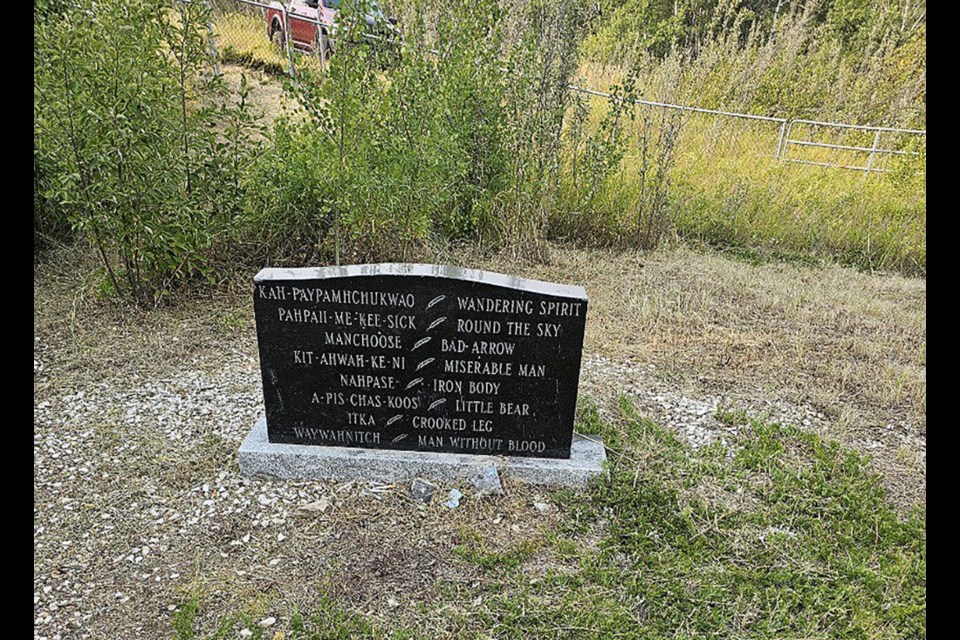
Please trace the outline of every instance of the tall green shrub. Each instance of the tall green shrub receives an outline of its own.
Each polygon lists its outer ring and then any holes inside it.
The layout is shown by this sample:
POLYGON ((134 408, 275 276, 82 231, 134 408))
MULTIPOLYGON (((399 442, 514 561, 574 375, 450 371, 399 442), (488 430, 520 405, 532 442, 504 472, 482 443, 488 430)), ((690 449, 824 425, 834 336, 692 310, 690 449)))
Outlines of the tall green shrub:
MULTIPOLYGON (((335 261, 375 257, 407 259, 434 239, 488 238, 501 243, 512 237, 539 247, 545 234, 547 196, 555 188, 560 129, 568 97, 565 89, 576 60, 567 56, 574 48, 562 22, 566 13, 535 6, 515 24, 506 24, 504 7, 494 1, 438 3, 417 0, 408 8, 402 45, 389 56, 382 46, 341 44, 324 75, 303 68, 290 88, 310 116, 306 122, 283 121, 274 131, 275 148, 263 157, 250 184, 250 223, 283 245, 272 257, 280 260, 324 255, 335 261), (561 34, 568 38, 563 44, 554 40, 561 34)), ((342 44, 349 38, 352 22, 345 21, 347 33, 337 32, 342 44)))
POLYGON ((549 231, 549 215, 558 197, 560 181, 561 151, 564 117, 571 103, 569 84, 578 65, 577 48, 582 29, 582 13, 578 3, 559 3, 534 0, 513 9, 519 19, 504 54, 504 115, 509 123, 506 145, 510 156, 511 187, 499 196, 498 219, 501 239, 525 254, 537 256, 542 254, 549 231))
POLYGON ((362 37, 362 7, 359 3, 344 3, 339 10, 340 27, 337 33, 337 51, 322 73, 301 64, 296 79, 286 86, 309 115, 304 121, 280 120, 273 133, 273 148, 259 160, 248 182, 250 190, 247 211, 247 231, 259 234, 264 239, 267 261, 312 260, 318 255, 340 264, 342 258, 360 259, 382 253, 400 239, 397 231, 406 227, 382 213, 383 201, 374 159, 380 152, 384 114, 383 105, 387 89, 381 66, 386 60, 382 51, 367 44, 362 37))
POLYGON ((62 12, 57 21, 35 20, 35 145, 44 161, 43 199, 63 209, 73 227, 92 243, 101 259, 107 290, 143 303, 157 303, 178 281, 211 275, 211 255, 215 245, 226 234, 239 197, 240 179, 250 150, 248 129, 253 124, 246 105, 228 106, 220 99, 218 79, 211 77, 205 3, 199 2, 126 0, 81 0, 62 12))

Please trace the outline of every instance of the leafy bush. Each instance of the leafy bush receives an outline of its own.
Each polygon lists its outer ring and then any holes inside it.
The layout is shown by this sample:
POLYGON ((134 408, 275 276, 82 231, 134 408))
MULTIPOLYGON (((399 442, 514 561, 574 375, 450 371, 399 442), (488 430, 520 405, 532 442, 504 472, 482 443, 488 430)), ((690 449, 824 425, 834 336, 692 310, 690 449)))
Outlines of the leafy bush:
MULTIPOLYGON (((443 4, 442 12, 428 2, 414 4, 405 23, 404 42, 397 56, 377 46, 359 45, 343 49, 332 58, 325 74, 303 66, 289 88, 310 115, 306 122, 281 121, 273 133, 274 148, 260 160, 250 179, 249 228, 266 238, 274 259, 304 260, 327 254, 336 261, 394 255, 406 260, 432 239, 484 238, 537 254, 547 236, 548 215, 559 181, 559 153, 563 120, 570 99, 567 84, 576 64, 576 18, 570 5, 534 1, 510 15, 495 1, 461 2, 443 4)), ((344 19, 348 32, 338 34, 341 40, 359 39, 344 19)))
MULTIPOLYGON (((587 59, 629 67, 638 57, 651 56, 662 63, 668 74, 678 65, 685 69, 676 86, 681 103, 789 118, 810 118, 831 121, 921 128, 925 117, 926 63, 925 3, 869 2, 865 0, 824 0, 801 3, 685 0, 669 3, 629 0, 608 6, 599 24, 582 45, 587 59)), ((654 87, 642 87, 648 95, 654 87)))
POLYGON ((238 212, 240 178, 251 151, 249 129, 254 124, 242 97, 239 106, 227 106, 220 98, 218 79, 209 77, 210 63, 204 2, 125 0, 85 0, 62 11, 57 21, 35 20, 35 147, 44 163, 40 196, 45 205, 61 208, 72 226, 93 243, 102 261, 106 289, 143 303, 157 303, 178 281, 211 275, 210 260, 216 243, 224 237, 231 217, 238 212))
POLYGON ((42 252, 51 247, 69 240, 71 236, 71 227, 65 210, 52 199, 46 196, 51 187, 50 161, 42 154, 42 150, 34 149, 34 248, 35 252, 42 252))

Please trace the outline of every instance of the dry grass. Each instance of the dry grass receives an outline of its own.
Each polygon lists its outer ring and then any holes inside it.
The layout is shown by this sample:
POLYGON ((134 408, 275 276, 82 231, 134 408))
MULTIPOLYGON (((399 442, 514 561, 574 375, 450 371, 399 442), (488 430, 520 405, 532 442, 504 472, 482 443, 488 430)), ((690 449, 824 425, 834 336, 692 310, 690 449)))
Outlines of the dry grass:
MULTIPOLYGON (((658 132, 680 126, 672 151, 675 163, 668 170, 670 188, 666 216, 677 232, 718 245, 741 247, 775 253, 836 257, 847 264, 870 268, 895 269, 908 274, 926 273, 926 210, 925 159, 911 156, 877 155, 872 166, 888 173, 856 171, 835 166, 814 166, 777 159, 781 124, 705 114, 680 113, 655 107, 638 106, 623 127, 627 151, 618 173, 601 186, 592 209, 557 215, 561 228, 617 244, 630 235, 636 221, 632 219, 641 191, 641 147, 645 135, 654 156, 670 143, 658 138, 658 132)), ((790 145, 783 157, 792 160, 861 167, 869 162, 869 153, 820 147, 790 145)), ((871 147, 872 132, 803 127, 796 125, 789 138, 827 144, 871 147)), ((922 139, 909 140, 889 134, 879 145, 884 148, 922 149, 922 139)), ((592 128, 610 108, 606 98, 587 97, 592 128)), ((587 67, 589 87, 611 81, 608 69, 587 67)))
POLYGON ((836 266, 812 267, 779 263, 755 265, 714 253, 702 253, 681 247, 651 254, 617 253, 554 247, 551 264, 534 266, 501 259, 482 266, 554 281, 584 283, 591 298, 591 320, 588 325, 585 349, 605 355, 655 363, 684 377, 724 389, 755 386, 788 391, 798 399, 821 398, 818 408, 838 417, 842 405, 855 405, 862 419, 871 425, 900 420, 925 425, 925 281, 894 275, 871 275, 836 266))
MULTIPOLYGON (((584 351, 616 359, 656 366, 657 376, 684 390, 743 396, 762 395, 817 409, 833 423, 833 435, 853 444, 888 440, 894 434, 925 442, 926 378, 925 280, 887 274, 869 274, 837 266, 809 266, 780 263, 758 264, 681 247, 647 254, 553 247, 548 264, 532 264, 473 251, 437 254, 424 259, 492 270, 551 281, 584 284, 591 299, 584 351)), ((37 282, 36 331, 52 349, 59 378, 74 384, 96 380, 121 380, 133 374, 148 375, 158 367, 189 360, 212 371, 221 356, 257 353, 246 284, 254 272, 238 274, 225 293, 223 289, 150 313, 98 301, 91 283, 77 283, 76 270, 57 271, 45 266, 37 282)), ((909 502, 922 498, 925 451, 902 451, 888 443, 876 454, 891 472, 915 477, 909 502)))
POLYGON ((306 113, 298 102, 285 91, 282 83, 264 71, 236 64, 222 64, 221 69, 222 77, 229 92, 235 95, 240 91, 241 76, 246 76, 250 92, 248 98, 250 104, 254 112, 262 116, 264 122, 272 123, 279 117, 285 117, 301 118, 306 117, 306 113))
MULTIPOLYGON (((280 49, 268 39, 266 18, 251 6, 242 11, 222 13, 214 17, 214 31, 217 48, 228 62, 240 62, 248 66, 265 70, 272 73, 285 73, 289 68, 290 61, 285 49, 280 49)), ((294 49, 293 54, 295 68, 299 68, 303 65, 309 66, 314 73, 320 73, 322 69, 319 58, 314 55, 300 52, 294 49)))
POLYGON ((252 63, 258 63, 272 70, 281 71, 290 66, 286 54, 271 43, 267 35, 267 24, 265 18, 252 10, 248 12, 224 13, 215 17, 214 28, 217 47, 227 59, 245 59, 252 63))
POLYGON ((469 265, 558 282, 583 283, 591 300, 584 351, 654 367, 658 378, 694 395, 705 391, 735 400, 765 398, 810 407, 826 415, 830 425, 827 435, 870 454, 886 476, 888 489, 898 501, 913 504, 925 501, 926 350, 925 281, 891 274, 868 274, 836 266, 816 267, 778 263, 756 265, 714 253, 703 253, 682 247, 648 254, 583 250, 555 247, 548 265, 531 265, 504 258, 469 260, 469 265))
MULTIPOLYGON (((35 357, 44 368, 35 385, 35 405, 51 403, 36 421, 35 501, 44 533, 35 538, 35 591, 54 585, 44 599, 70 596, 63 579, 87 588, 40 630, 49 633, 75 609, 95 636, 167 637, 174 614, 167 606, 197 604, 188 626, 209 637, 225 619, 244 626, 270 615, 324 611, 322 602, 336 602, 331 616, 344 609, 391 628, 409 624, 427 636, 441 637, 481 627, 485 616, 500 608, 504 585, 515 591, 564 579, 582 580, 581 554, 593 554, 607 527, 602 518, 581 523, 586 529, 573 539, 556 538, 559 528, 571 526, 568 514, 533 509, 533 501, 560 499, 506 483, 507 496, 485 500, 466 499, 458 510, 412 504, 403 487, 370 495, 361 486, 324 483, 244 483, 237 477, 235 457, 240 438, 260 410, 259 377, 249 286, 254 270, 242 272, 219 287, 180 297, 181 303, 146 312, 97 298, 90 255, 76 249, 35 267, 35 357), (130 549, 150 543, 151 554, 133 564, 130 549), (302 507, 323 497, 330 503, 324 512, 304 512, 302 507), (81 461, 90 468, 86 482, 75 481, 81 461), (268 507, 257 504, 259 494, 280 497, 268 507), (50 458, 62 446, 69 465, 50 458)), ((552 247, 548 264, 534 264, 473 252, 441 252, 428 259, 586 286, 590 299, 585 352, 657 366, 657 376, 691 395, 706 389, 726 394, 784 398, 821 407, 835 419, 829 433, 872 453, 895 498, 905 506, 924 503, 925 407, 925 281, 839 268, 750 263, 680 247, 643 255, 552 247), (920 447, 885 442, 886 425, 912 432, 920 447)), ((708 502, 735 493, 705 480, 694 489, 708 502)), ((613 380, 604 392, 592 386, 588 395, 600 405, 619 389, 613 380)), ((588 600, 595 590, 567 591, 588 600)))
MULTIPOLYGON (((284 529, 297 544, 278 544, 267 531, 252 533, 257 542, 225 559, 209 553, 202 561, 202 572, 196 582, 203 594, 203 610, 211 616, 200 626, 212 629, 224 611, 244 613, 256 620, 280 609, 315 610, 317 601, 330 597, 350 610, 362 612, 384 622, 420 616, 419 604, 444 600, 444 585, 479 585, 485 581, 482 570, 470 564, 450 561, 458 547, 471 546, 481 539, 486 553, 508 552, 520 545, 533 549, 545 547, 544 529, 556 524, 557 511, 545 516, 535 509, 527 492, 507 485, 508 496, 486 501, 472 501, 455 511, 447 510, 438 499, 420 508, 405 495, 404 486, 375 496, 363 493, 359 485, 323 485, 332 506, 323 514, 297 511, 284 529), (279 557, 280 573, 268 563, 279 557)), ((247 523, 237 522, 234 529, 217 535, 217 546, 227 545, 232 538, 249 529, 247 523)), ((547 554, 542 555, 543 564, 532 569, 539 572, 558 562, 547 554)))

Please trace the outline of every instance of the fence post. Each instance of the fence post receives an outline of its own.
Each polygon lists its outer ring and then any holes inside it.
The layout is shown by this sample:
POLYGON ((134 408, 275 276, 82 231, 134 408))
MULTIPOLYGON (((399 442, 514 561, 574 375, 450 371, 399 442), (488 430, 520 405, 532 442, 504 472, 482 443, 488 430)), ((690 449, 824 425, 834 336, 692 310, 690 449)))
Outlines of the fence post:
POLYGON ((775 158, 779 160, 781 155, 787 122, 786 120, 782 120, 781 124, 775 158))
POLYGON ((780 139, 778 143, 777 156, 776 155, 777 160, 784 160, 787 153, 787 147, 789 143, 791 133, 794 122, 792 120, 788 122, 786 120, 781 124, 780 139))
POLYGON ((284 19, 284 41, 288 59, 289 67, 289 73, 292 78, 296 76, 293 54, 290 43, 291 37, 289 14, 285 6, 282 6, 282 8, 284 19))
POLYGON ((323 10, 318 8, 318 15, 315 22, 316 28, 316 40, 315 44, 316 48, 315 54, 316 54, 320 63, 321 76, 326 76, 326 67, 325 52, 322 47, 323 37, 322 39, 323 30, 323 26, 320 20, 320 16, 323 10))
POLYGON ((864 178, 870 173, 873 163, 874 158, 879 146, 879 141, 881 133, 881 129, 877 129, 875 134, 871 151, 866 164, 864 178))
POLYGON ((222 74, 221 68, 219 63, 218 50, 217 52, 213 20, 213 5, 211 0, 206 0, 206 6, 208 11, 207 22, 207 28, 209 35, 209 39, 211 52, 214 62, 214 77, 220 77, 222 74))

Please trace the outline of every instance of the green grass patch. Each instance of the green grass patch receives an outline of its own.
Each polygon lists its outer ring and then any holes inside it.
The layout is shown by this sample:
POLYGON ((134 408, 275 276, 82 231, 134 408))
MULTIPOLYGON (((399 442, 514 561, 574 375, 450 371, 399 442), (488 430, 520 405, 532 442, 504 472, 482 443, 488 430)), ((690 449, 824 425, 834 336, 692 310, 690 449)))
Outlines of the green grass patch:
POLYGON ((668 431, 638 415, 629 400, 622 399, 618 419, 605 423, 589 400, 580 403, 579 418, 588 431, 601 435, 614 450, 608 476, 596 482, 587 496, 566 493, 558 497, 566 515, 560 529, 549 535, 557 556, 578 560, 577 572, 549 573, 544 580, 529 582, 519 579, 523 564, 505 578, 484 610, 482 623, 506 638, 574 637, 583 638, 921 638, 925 636, 925 514, 921 508, 902 518, 886 500, 878 477, 870 472, 864 456, 793 427, 748 420, 742 412, 728 411, 724 416, 729 424, 745 425, 744 432, 730 447, 715 445, 692 450, 668 431), (607 524, 598 550, 587 550, 582 542, 599 521, 607 524))
MULTIPOLYGON (((860 268, 894 270, 911 275, 926 274, 926 189, 925 156, 903 160, 884 156, 881 167, 889 173, 875 173, 786 162, 777 158, 779 126, 694 113, 672 121, 665 114, 638 107, 633 118, 620 124, 625 144, 624 155, 615 171, 596 178, 572 180, 570 166, 565 169, 562 200, 552 213, 552 231, 558 238, 612 246, 634 243, 651 220, 661 220, 679 235, 721 249, 750 262, 782 261, 813 265, 825 259, 860 268), (661 188, 665 194, 658 200, 650 194, 661 188), (668 134, 669 126, 677 126, 675 139, 668 134)), ((866 158, 841 156, 834 150, 815 147, 791 148, 790 159, 862 167, 866 158)), ((595 131, 610 106, 606 98, 592 97, 588 100, 585 131, 595 131)), ((811 132, 808 137, 831 144, 866 144, 858 139, 819 138, 811 132)))
POLYGON ((395 628, 385 629, 383 625, 372 622, 365 617, 345 610, 330 598, 323 597, 316 601, 309 615, 304 615, 294 609, 286 626, 286 632, 276 627, 265 628, 258 625, 256 620, 248 614, 231 614, 221 617, 213 634, 196 633, 195 621, 202 603, 198 593, 192 593, 182 601, 174 618, 174 640, 221 640, 235 637, 244 629, 249 630, 251 635, 247 636, 250 640, 268 640, 279 637, 285 640, 353 640, 361 638, 375 640, 405 640, 416 637, 411 631, 395 628))
MULTIPOLYGON (((883 638, 922 638, 925 634, 925 513, 920 508, 904 519, 886 502, 879 478, 868 471, 865 457, 793 427, 754 421, 729 449, 717 445, 693 451, 655 425, 638 417, 627 401, 622 402, 620 419, 601 434, 636 462, 614 455, 609 478, 595 484, 587 500, 572 498, 563 503, 569 513, 567 537, 575 541, 591 523, 601 518, 611 524, 599 552, 581 553, 581 574, 561 579, 575 596, 526 618, 517 618, 511 606, 496 614, 511 620, 519 632, 549 619, 551 627, 592 629, 589 635, 602 638, 613 627, 618 637, 883 638)), ((733 423, 742 423, 742 415, 731 415, 733 423)))
MULTIPOLYGON (((545 526, 542 537, 495 547, 474 530, 466 528, 445 562, 465 563, 481 573, 475 583, 441 582, 437 596, 397 619, 382 620, 346 612, 328 598, 316 603, 309 617, 293 614, 287 638, 392 638, 435 637, 476 638, 595 638, 918 639, 926 636, 926 535, 924 507, 902 516, 887 502, 881 484, 862 455, 797 428, 750 419, 742 412, 724 410, 723 421, 742 428, 728 447, 717 444, 691 449, 670 431, 640 416, 631 401, 624 396, 614 417, 604 417, 588 398, 578 406, 578 429, 602 436, 611 451, 607 471, 585 492, 563 491, 552 496, 561 509, 561 520, 545 526)), ((177 638, 186 639, 198 606, 186 603, 176 619, 177 638)))
POLYGON ((313 613, 305 617, 296 612, 291 621, 290 640, 352 640, 358 638, 364 638, 388 640, 403 640, 414 637, 411 632, 401 629, 386 630, 380 625, 371 622, 362 616, 344 611, 332 599, 324 598, 318 602, 313 613))
POLYGON ((494 571, 514 569, 518 567, 536 552, 536 545, 528 540, 517 543, 502 551, 490 550, 479 536, 472 536, 471 544, 458 545, 453 551, 458 557, 487 571, 494 571))

